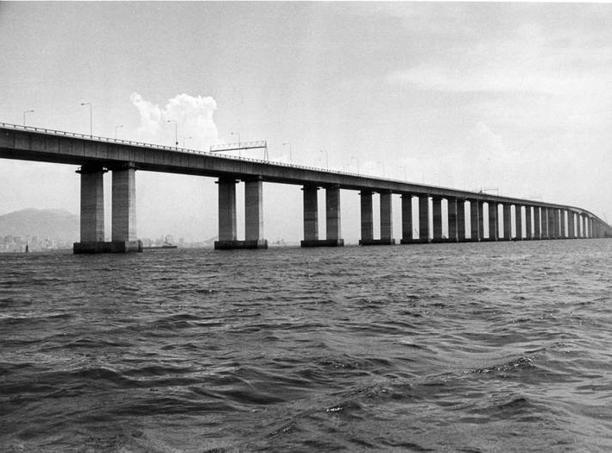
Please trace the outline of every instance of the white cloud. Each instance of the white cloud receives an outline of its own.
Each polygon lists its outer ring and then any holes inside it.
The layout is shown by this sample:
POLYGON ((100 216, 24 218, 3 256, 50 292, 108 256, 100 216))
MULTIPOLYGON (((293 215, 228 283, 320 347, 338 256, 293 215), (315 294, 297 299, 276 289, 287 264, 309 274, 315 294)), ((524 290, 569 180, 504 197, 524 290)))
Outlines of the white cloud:
POLYGON ((137 131, 140 139, 147 141, 158 143, 174 144, 176 138, 181 146, 185 143, 186 147, 198 149, 206 149, 212 144, 218 143, 218 131, 213 117, 217 106, 216 101, 211 96, 192 96, 185 94, 180 94, 170 99, 165 107, 161 108, 157 105, 144 99, 139 93, 132 93, 130 100, 138 110, 140 114, 140 125, 137 131), (174 125, 176 120, 176 132, 174 125))

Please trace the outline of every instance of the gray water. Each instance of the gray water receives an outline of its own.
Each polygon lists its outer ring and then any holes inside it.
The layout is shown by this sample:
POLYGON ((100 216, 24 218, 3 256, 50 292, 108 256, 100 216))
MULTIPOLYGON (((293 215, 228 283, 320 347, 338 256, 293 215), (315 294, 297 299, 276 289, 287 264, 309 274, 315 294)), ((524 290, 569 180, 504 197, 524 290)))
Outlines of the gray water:
POLYGON ((333 450, 464 451, 612 451, 612 240, 557 241, 321 249, 286 248, 255 251, 169 250, 130 255, 74 256, 68 253, 16 255, 0 255, 0 451, 329 451, 333 450))

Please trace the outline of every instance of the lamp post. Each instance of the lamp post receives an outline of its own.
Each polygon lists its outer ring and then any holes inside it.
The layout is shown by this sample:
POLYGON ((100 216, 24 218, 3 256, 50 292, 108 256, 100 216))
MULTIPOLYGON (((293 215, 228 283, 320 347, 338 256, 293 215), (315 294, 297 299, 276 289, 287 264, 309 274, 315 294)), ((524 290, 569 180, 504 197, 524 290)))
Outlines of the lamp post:
POLYGON ((89 106, 90 118, 90 137, 93 137, 93 108, 91 102, 84 102, 79 105, 84 106, 89 106))
POLYGON ((118 135, 118 129, 122 128, 125 126, 123 125, 119 125, 115 126, 115 131, 114 138, 117 139, 118 135))
MULTIPOLYGON (((230 136, 236 135, 238 138, 238 145, 240 146, 241 139, 240 138, 240 133, 231 131, 233 132, 230 132, 230 136)), ((241 157, 241 151, 239 148, 239 157, 241 157)))
POLYGON ((351 161, 353 161, 354 160, 356 164, 357 174, 359 175, 360 172, 359 167, 359 162, 358 158, 354 157, 356 156, 351 156, 351 161))
POLYGON ((292 144, 288 142, 284 142, 286 143, 282 143, 283 146, 288 145, 289 149, 290 164, 291 162, 292 164, 292 144))
POLYGON ((329 171, 329 169, 328 152, 325 150, 320 150, 321 153, 325 153, 326 159, 326 167, 329 171))
POLYGON ((178 149, 179 142, 178 141, 178 124, 176 120, 167 120, 167 123, 174 123, 175 129, 175 145, 178 149))
POLYGON ((32 109, 28 109, 30 110, 25 110, 23 113, 23 126, 26 126, 26 114, 28 113, 32 113, 35 111, 32 109))

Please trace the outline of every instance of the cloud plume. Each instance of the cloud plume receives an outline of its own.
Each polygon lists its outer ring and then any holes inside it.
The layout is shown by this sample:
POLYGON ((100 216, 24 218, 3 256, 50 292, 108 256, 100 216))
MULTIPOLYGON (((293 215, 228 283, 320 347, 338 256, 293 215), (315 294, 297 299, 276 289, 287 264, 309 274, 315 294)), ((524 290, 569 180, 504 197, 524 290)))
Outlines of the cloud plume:
POLYGON ((213 118, 217 105, 215 100, 209 96, 193 96, 186 94, 180 94, 170 99, 163 108, 145 99, 139 94, 135 92, 130 95, 130 100, 140 113, 140 124, 137 132, 141 140, 162 144, 175 144, 175 134, 180 146, 205 150, 212 144, 218 143, 218 132, 213 118), (176 121, 176 135, 175 132, 174 121, 176 121))

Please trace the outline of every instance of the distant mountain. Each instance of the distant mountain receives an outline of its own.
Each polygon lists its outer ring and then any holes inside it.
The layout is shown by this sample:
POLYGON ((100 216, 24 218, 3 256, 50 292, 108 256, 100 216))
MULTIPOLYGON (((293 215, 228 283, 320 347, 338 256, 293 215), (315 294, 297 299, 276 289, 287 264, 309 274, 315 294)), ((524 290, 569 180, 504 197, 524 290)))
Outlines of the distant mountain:
POLYGON ((32 237, 36 236, 42 239, 47 238, 57 241, 70 242, 77 242, 79 237, 80 224, 79 217, 65 210, 49 209, 26 209, 13 212, 4 215, 0 215, 0 237, 7 236, 19 236, 24 237, 28 236, 32 237))

